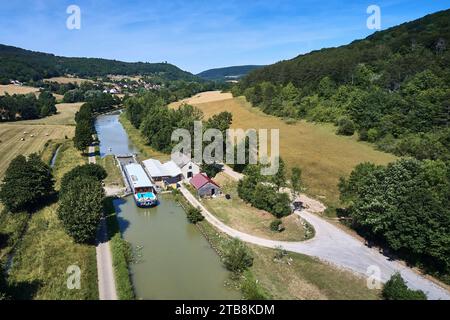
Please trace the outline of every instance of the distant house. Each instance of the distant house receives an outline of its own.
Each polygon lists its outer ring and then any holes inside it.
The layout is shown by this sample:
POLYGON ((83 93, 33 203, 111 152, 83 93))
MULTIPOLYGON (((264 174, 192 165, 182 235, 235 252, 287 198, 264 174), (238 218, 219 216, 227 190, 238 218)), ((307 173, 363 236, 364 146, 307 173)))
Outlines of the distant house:
POLYGON ((163 182, 167 184, 175 184, 183 179, 182 171, 173 161, 169 161, 163 164, 159 161, 155 159, 149 159, 142 162, 146 171, 154 182, 163 182))
POLYGON ((177 153, 172 154, 172 161, 176 163, 176 164, 180 169, 184 178, 185 179, 189 180, 194 176, 200 173, 200 166, 192 161, 192 159, 188 156, 182 153, 179 152, 177 153))
POLYGON ((203 173, 198 173, 200 174, 196 174, 190 181, 190 183, 197 191, 197 192, 200 197, 213 196, 221 194, 221 190, 219 185, 217 184, 210 178, 205 174, 203 173))

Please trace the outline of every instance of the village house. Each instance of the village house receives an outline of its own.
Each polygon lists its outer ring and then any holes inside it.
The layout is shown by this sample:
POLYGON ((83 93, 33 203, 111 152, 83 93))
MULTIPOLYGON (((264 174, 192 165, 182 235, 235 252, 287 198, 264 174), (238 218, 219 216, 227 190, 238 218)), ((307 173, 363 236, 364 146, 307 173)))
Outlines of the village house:
POLYGON ((200 173, 200 166, 192 161, 190 157, 182 153, 179 152, 177 153, 172 154, 172 159, 180 169, 184 178, 184 179, 189 180, 194 176, 200 173))
POLYGON ((196 174, 190 181, 190 184, 195 188, 198 194, 198 196, 203 197, 212 197, 218 195, 222 193, 219 185, 217 184, 210 178, 205 174, 203 173, 198 173, 200 174, 196 174))

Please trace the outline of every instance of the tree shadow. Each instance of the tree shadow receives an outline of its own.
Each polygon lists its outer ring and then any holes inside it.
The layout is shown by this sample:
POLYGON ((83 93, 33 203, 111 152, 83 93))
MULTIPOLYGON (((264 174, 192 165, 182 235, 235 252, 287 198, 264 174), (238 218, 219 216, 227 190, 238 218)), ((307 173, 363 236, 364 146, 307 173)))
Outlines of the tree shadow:
POLYGON ((38 280, 34 280, 30 282, 18 282, 10 283, 7 290, 8 295, 14 300, 32 300, 36 294, 38 290, 42 285, 42 281, 38 280))

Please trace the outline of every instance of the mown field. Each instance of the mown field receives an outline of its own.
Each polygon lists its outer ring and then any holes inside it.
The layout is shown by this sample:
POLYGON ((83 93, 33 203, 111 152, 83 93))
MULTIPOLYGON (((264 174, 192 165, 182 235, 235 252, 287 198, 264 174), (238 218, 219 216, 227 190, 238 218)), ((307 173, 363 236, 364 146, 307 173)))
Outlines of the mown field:
MULTIPOLYGON (((364 162, 372 162, 378 164, 385 164, 395 160, 396 156, 375 150, 372 145, 357 141, 356 137, 347 137, 335 135, 335 127, 331 125, 310 123, 305 121, 299 121, 293 124, 289 124, 279 118, 265 114, 258 109, 253 107, 243 98, 231 98, 229 93, 208 92, 184 101, 197 107, 203 111, 206 118, 223 111, 230 111, 233 115, 232 128, 276 129, 280 129, 280 153, 288 167, 300 166, 303 172, 304 183, 307 188, 306 193, 324 202, 328 205, 337 205, 339 198, 339 194, 337 186, 340 177, 348 175, 357 164, 364 162)), ((171 108, 177 107, 181 102, 171 104, 171 108)))
POLYGON ((34 87, 22 86, 18 86, 10 84, 11 85, 0 85, 0 96, 4 96, 7 92, 9 95, 18 94, 38 93, 39 89, 34 87))
POLYGON ((75 127, 62 125, 42 125, 22 124, 0 123, 0 179, 2 178, 11 160, 15 158, 18 155, 28 155, 32 153, 38 153, 42 151, 49 140, 59 140, 73 137, 75 127))

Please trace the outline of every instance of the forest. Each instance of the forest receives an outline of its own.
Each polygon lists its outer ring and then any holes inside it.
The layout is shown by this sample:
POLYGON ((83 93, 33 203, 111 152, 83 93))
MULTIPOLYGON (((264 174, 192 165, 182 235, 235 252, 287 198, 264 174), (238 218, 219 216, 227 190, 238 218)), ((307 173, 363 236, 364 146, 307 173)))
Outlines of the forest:
POLYGON ((61 57, 50 54, 26 50, 12 46, 0 45, 0 59, 2 62, 0 65, 0 84, 7 84, 12 80, 17 80, 23 82, 34 81, 70 74, 82 78, 104 76, 111 74, 124 75, 154 75, 167 80, 177 80, 198 81, 201 79, 188 72, 184 71, 173 65, 168 63, 147 63, 141 62, 131 63, 112 60, 93 58, 73 58, 61 57))
POLYGON ((304 119, 315 122, 330 122, 336 125, 338 134, 347 135, 357 134, 360 140, 374 143, 382 150, 402 156, 407 155, 422 159, 450 159, 450 131, 449 127, 450 113, 450 52, 449 48, 450 34, 450 9, 383 31, 377 32, 363 40, 359 40, 344 46, 316 51, 260 69, 253 71, 231 90, 234 96, 244 95, 251 103, 267 113, 288 119, 304 119))

